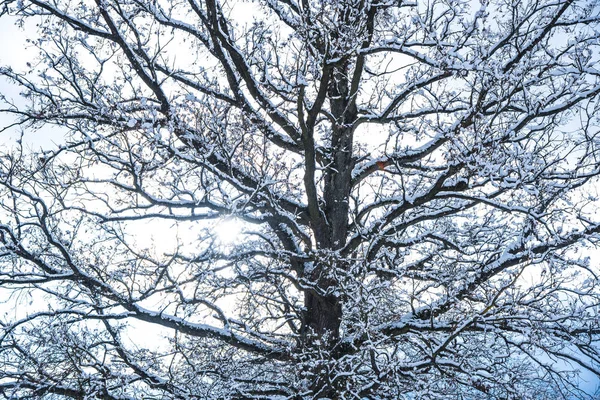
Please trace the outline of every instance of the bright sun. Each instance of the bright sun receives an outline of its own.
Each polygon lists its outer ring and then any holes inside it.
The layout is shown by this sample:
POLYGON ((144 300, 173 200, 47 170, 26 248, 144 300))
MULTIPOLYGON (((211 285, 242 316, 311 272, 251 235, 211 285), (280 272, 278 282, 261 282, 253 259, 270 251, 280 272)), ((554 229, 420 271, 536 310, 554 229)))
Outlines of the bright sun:
POLYGON ((225 246, 229 246, 234 244, 239 238, 242 232, 242 223, 238 219, 229 217, 217 221, 213 227, 213 232, 215 233, 215 237, 218 243, 225 246))

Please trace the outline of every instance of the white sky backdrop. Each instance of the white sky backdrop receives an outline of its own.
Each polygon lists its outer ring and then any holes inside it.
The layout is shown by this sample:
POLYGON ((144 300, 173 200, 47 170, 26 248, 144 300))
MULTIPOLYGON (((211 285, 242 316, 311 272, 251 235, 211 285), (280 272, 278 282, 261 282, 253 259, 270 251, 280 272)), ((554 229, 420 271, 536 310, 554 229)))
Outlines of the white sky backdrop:
MULTIPOLYGON (((35 35, 35 26, 30 22, 23 30, 15 25, 16 19, 3 16, 0 20, 0 66, 10 66, 16 70, 27 70, 27 62, 32 60, 37 55, 36 50, 26 43, 26 39, 35 35)), ((45 149, 54 147, 60 142, 62 135, 59 129, 55 128, 45 128, 34 132, 25 132, 24 141, 24 146, 34 150, 45 149)), ((0 77, 0 92, 10 100, 18 104, 25 104, 24 100, 19 95, 20 89, 13 84, 9 84, 6 80, 0 77)), ((0 146, 12 146, 18 138, 20 134, 20 129, 16 127, 0 133, 0 146)), ((6 114, 0 113, 0 130, 5 126, 15 120, 6 114)), ((5 108, 5 105, 0 104, 0 108, 5 108)))
MULTIPOLYGON (((17 70, 23 70, 27 68, 27 63, 35 57, 36 51, 28 46, 26 38, 35 36, 35 26, 31 23, 23 29, 15 26, 16 19, 3 16, 0 20, 0 66, 9 65, 17 70)), ((25 132, 23 143, 24 147, 32 150, 47 149, 54 147, 59 144, 62 137, 60 129, 47 127, 33 132, 25 132)), ((600 395, 600 379, 591 373, 587 372, 581 375, 580 387, 592 394, 600 395)), ((9 99, 24 105, 23 99, 19 99, 19 89, 0 77, 0 92, 9 99)), ((14 128, 0 133, 0 148, 13 146, 20 133, 19 128, 14 128)), ((0 129, 13 121, 12 117, 0 113, 0 129)), ((231 227, 227 227, 223 233, 223 240, 231 240, 231 227)), ((594 260, 592 255, 593 262, 600 263, 600 260, 594 260)))

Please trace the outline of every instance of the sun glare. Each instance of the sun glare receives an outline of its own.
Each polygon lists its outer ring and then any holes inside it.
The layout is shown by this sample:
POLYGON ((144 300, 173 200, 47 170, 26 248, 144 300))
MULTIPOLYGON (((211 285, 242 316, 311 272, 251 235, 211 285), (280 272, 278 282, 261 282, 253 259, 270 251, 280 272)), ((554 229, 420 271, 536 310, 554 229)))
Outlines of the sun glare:
POLYGON ((225 218, 216 222, 213 228, 214 233, 217 241, 220 245, 229 246, 233 245, 239 239, 242 232, 242 222, 235 218, 225 218))

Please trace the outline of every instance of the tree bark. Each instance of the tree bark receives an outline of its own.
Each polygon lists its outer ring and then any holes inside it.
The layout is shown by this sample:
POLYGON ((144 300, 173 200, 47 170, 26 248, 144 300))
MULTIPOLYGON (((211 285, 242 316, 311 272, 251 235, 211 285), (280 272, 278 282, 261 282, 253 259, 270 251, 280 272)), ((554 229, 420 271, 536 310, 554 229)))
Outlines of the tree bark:
MULTIPOLYGON (((327 228, 325 232, 326 237, 317 238, 318 254, 326 254, 343 248, 346 243, 348 228, 349 201, 353 164, 352 148, 354 124, 357 115, 356 108, 349 98, 349 81, 347 73, 349 66, 346 62, 332 69, 327 93, 334 121, 332 125, 329 159, 324 174, 323 200, 321 205, 327 228)), ((309 280, 315 285, 315 290, 305 290, 304 304, 306 309, 305 324, 309 339, 307 344, 319 347, 328 352, 334 360, 344 353, 339 351, 340 331, 342 320, 342 300, 334 288, 339 286, 334 269, 344 269, 344 265, 333 265, 325 260, 319 260, 310 274, 309 280)), ((319 398, 336 398, 337 387, 342 382, 332 382, 329 372, 318 366, 316 371, 312 389, 319 398)))

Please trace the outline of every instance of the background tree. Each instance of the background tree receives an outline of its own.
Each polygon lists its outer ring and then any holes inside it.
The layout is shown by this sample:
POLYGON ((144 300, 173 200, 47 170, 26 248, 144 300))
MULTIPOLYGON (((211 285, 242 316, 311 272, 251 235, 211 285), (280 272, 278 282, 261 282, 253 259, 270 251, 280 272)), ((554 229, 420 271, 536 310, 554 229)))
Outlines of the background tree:
POLYGON ((0 292, 4 300, 0 344, 0 393, 9 398, 199 399, 528 398, 583 398, 576 373, 587 370, 600 375, 598 261, 589 261, 599 238, 597 176, 600 172, 598 121, 600 16, 595 0, 431 0, 423 3, 400 0, 263 0, 259 1, 133 0, 2 0, 0 7, 28 27, 35 21, 38 33, 30 43, 40 51, 28 72, 1 67, 0 74, 20 86, 30 105, 18 108, 5 97, 3 109, 25 130, 54 126, 68 130, 64 142, 45 152, 26 151, 22 145, 3 152, 0 170, 0 292), (227 241, 217 227, 238 223, 243 233, 227 241))

